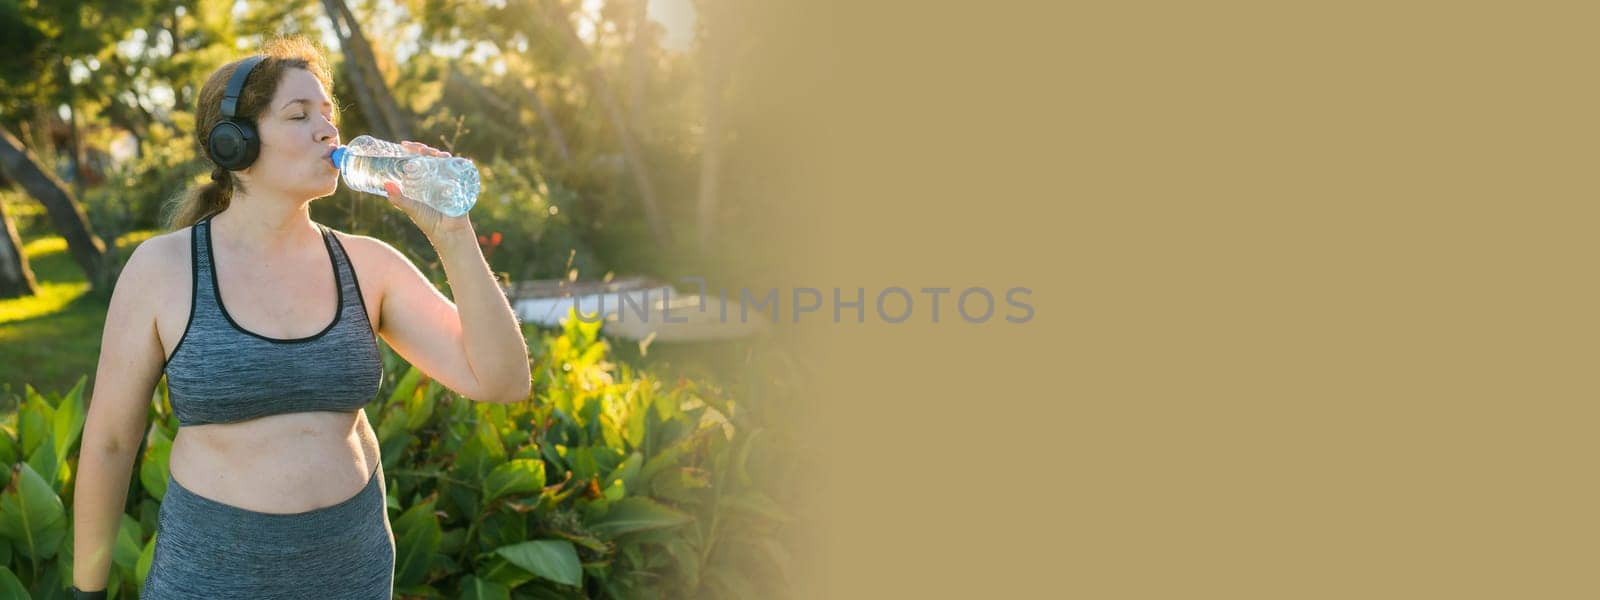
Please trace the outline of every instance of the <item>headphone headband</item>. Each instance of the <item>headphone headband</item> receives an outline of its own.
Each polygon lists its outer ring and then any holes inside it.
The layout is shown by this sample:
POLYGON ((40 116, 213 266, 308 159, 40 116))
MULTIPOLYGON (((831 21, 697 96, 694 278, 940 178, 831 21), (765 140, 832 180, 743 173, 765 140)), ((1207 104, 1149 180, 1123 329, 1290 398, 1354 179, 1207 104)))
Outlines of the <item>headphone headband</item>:
POLYGON ((248 58, 238 66, 231 76, 225 90, 224 96, 221 103, 221 116, 223 120, 230 120, 236 117, 237 103, 241 94, 245 81, 251 72, 265 57, 261 55, 256 55, 248 58))

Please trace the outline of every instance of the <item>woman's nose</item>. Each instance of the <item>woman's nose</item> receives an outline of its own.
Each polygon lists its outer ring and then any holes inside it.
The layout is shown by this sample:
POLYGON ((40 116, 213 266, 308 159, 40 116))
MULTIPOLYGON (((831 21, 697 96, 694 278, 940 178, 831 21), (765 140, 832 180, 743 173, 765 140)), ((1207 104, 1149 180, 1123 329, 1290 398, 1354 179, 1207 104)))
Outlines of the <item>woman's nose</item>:
POLYGON ((318 138, 319 143, 327 143, 339 140, 339 132, 337 126, 325 121, 325 126, 318 133, 318 138))

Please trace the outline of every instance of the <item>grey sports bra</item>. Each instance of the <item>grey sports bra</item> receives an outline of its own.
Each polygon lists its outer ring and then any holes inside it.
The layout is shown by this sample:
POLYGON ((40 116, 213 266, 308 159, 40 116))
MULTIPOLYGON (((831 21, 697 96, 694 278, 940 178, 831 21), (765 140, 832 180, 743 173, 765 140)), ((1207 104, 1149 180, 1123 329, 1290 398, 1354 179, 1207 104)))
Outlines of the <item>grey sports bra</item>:
POLYGON ((332 321, 320 333, 297 339, 269 338, 244 329, 233 320, 222 303, 212 251, 210 216, 194 225, 190 234, 193 280, 190 316, 186 329, 164 366, 171 404, 181 426, 242 421, 275 414, 311 411, 353 411, 361 408, 380 391, 383 369, 376 338, 363 303, 358 280, 343 247, 331 230, 318 224, 333 267, 339 307, 332 321))

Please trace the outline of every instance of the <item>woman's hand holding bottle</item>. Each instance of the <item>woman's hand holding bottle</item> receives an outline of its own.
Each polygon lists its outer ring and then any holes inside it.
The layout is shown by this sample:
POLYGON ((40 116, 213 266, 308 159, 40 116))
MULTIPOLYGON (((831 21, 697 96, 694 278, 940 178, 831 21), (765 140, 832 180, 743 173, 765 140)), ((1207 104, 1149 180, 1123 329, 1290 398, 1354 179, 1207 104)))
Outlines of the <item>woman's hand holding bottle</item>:
MULTIPOLYGON (((441 241, 441 236, 459 235, 463 233, 472 234, 473 230, 467 213, 452 217, 445 215, 433 207, 404 195, 398 184, 392 181, 385 181, 383 186, 392 204, 410 217, 413 222, 430 240, 441 241)), ((414 141, 403 141, 399 144, 410 152, 426 156, 443 157, 451 157, 451 154, 414 141)))
POLYGON ((404 141, 397 144, 362 135, 335 149, 328 159, 339 170, 346 185, 353 189, 388 197, 392 204, 408 215, 419 228, 437 244, 438 236, 471 233, 471 225, 465 215, 475 203, 480 190, 479 172, 471 161, 414 141, 404 141))

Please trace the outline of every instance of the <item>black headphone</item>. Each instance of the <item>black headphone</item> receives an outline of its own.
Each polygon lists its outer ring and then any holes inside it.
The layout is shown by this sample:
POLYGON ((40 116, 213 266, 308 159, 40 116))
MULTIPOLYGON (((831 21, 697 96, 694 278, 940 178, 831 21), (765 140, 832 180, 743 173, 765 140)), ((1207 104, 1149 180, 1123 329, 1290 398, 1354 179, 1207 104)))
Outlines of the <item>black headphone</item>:
POLYGON ((236 109, 245 81, 250 73, 265 57, 258 54, 244 60, 234 71, 227 84, 221 104, 221 119, 208 133, 206 147, 209 156, 213 162, 226 169, 233 171, 241 170, 250 166, 259 154, 260 140, 250 119, 236 119, 236 109))

